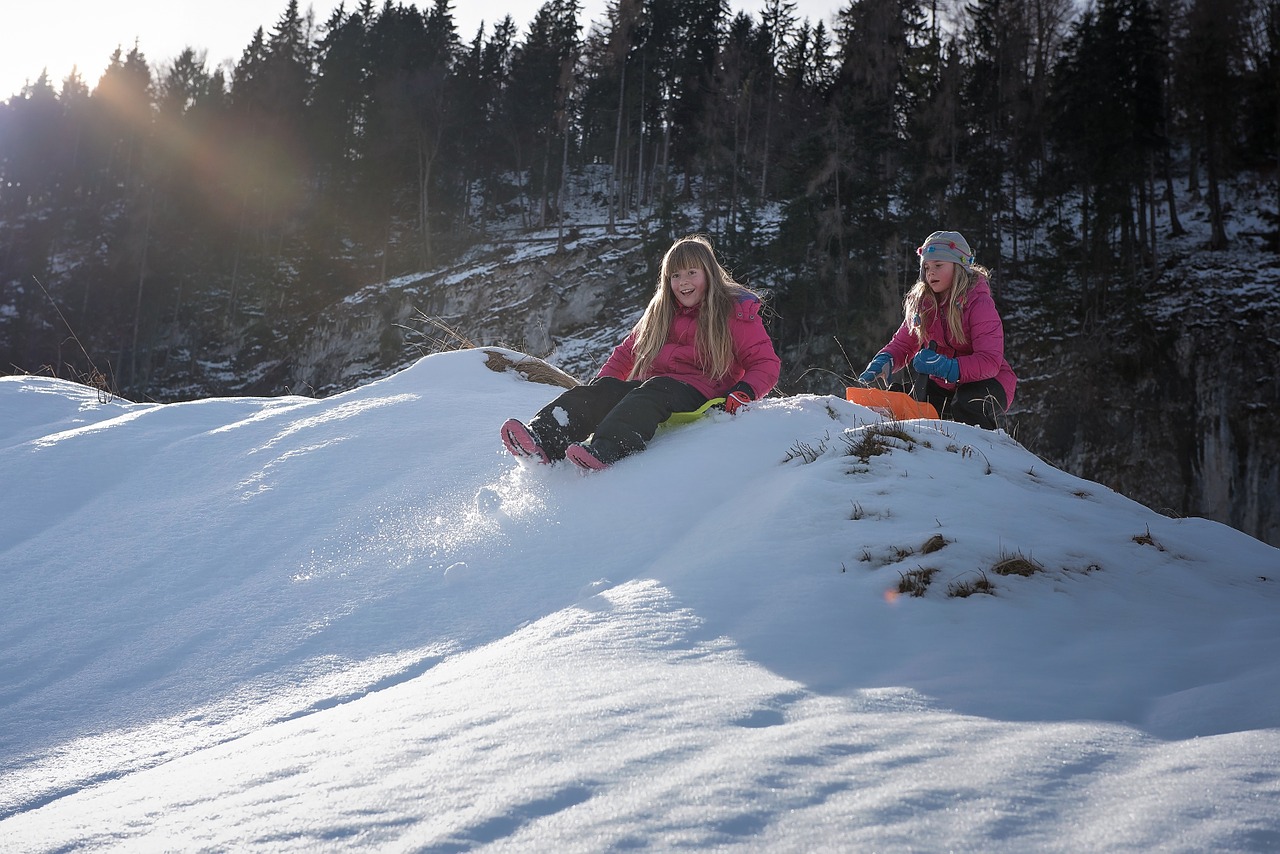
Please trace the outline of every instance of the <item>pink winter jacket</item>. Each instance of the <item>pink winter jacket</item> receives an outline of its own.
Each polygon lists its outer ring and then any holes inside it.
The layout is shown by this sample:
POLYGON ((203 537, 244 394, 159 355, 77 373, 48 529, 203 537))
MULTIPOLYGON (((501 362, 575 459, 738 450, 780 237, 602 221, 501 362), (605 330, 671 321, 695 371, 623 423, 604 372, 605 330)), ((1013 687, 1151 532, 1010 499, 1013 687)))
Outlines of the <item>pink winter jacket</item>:
MULTIPOLYGON (((645 380, 658 376, 669 377, 690 384, 709 399, 723 396, 741 380, 750 386, 756 399, 763 397, 775 386, 780 374, 780 360, 759 316, 759 301, 753 296, 744 296, 737 302, 735 312, 728 323, 736 355, 728 373, 717 380, 709 377, 700 365, 695 340, 700 307, 677 309, 667 341, 650 367, 639 379, 645 380)), ((634 364, 634 330, 612 353, 597 375, 627 380, 634 364)))
MULTIPOLYGON (((993 300, 989 284, 985 277, 979 276, 975 284, 964 297, 960 309, 965 342, 953 342, 942 312, 927 311, 918 320, 925 325, 926 340, 936 341, 939 354, 958 359, 960 368, 959 383, 967 383, 996 378, 1004 389, 1006 396, 1006 408, 1012 404, 1017 383, 1016 376, 1004 356, 1003 325, 993 300)), ((913 331, 911 318, 902 324, 882 351, 892 355, 894 371, 904 368, 922 347, 913 331)), ((957 386, 933 376, 937 384, 949 390, 957 386)))

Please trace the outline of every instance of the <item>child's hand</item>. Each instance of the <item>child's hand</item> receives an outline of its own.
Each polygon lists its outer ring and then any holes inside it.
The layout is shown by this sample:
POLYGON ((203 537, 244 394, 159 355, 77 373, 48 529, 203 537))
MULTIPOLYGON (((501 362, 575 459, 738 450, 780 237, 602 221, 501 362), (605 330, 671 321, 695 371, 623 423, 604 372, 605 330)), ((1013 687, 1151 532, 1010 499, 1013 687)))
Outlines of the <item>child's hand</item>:
POLYGON ((960 373, 958 360, 939 354, 930 348, 924 348, 914 358, 912 363, 914 368, 921 373, 928 374, 953 383, 958 381, 960 373))
POLYGON ((735 414, 738 409, 751 401, 751 397, 746 393, 740 390, 730 392, 726 397, 723 405, 723 409, 730 414, 735 414))
POLYGON ((865 385, 870 385, 878 378, 883 375, 887 378, 892 365, 892 356, 888 353, 880 352, 871 360, 866 369, 858 378, 859 382, 865 385))

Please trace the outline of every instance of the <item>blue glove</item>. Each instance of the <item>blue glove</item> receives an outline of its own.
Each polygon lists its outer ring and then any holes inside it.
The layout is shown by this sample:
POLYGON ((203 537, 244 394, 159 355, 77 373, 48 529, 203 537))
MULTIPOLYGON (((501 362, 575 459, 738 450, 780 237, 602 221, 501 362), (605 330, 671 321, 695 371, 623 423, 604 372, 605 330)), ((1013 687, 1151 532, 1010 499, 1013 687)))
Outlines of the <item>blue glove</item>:
POLYGON ((944 356, 929 348, 925 348, 918 352, 911 363, 917 372, 934 376, 952 383, 958 382, 960 371, 958 360, 944 356))
POLYGON ((892 367, 892 356, 885 352, 880 352, 870 361, 865 371, 858 377, 858 381, 865 385, 870 385, 879 377, 883 375, 886 379, 892 367))

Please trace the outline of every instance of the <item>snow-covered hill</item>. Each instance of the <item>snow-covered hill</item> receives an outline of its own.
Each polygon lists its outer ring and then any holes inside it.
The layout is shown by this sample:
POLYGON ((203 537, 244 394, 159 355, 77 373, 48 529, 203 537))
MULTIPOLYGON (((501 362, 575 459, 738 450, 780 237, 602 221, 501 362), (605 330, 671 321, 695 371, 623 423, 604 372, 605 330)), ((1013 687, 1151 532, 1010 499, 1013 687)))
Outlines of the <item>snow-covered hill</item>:
POLYGON ((6 850, 613 850, 632 847, 763 850, 1277 851, 1280 835, 1280 551, 1213 521, 1163 517, 1105 488, 1058 471, 1004 435, 937 421, 883 426, 870 411, 823 395, 774 399, 660 434, 648 451, 598 475, 518 464, 501 451, 495 428, 506 416, 531 414, 559 390, 488 369, 482 350, 435 354, 383 380, 328 398, 225 398, 156 406, 103 400, 92 390, 44 377, 0 377, 0 834, 6 850), (1031 576, 999 574, 1007 558, 1022 558, 1031 576), (948 595, 986 580, 995 594, 948 595), (899 590, 930 576, 921 597, 899 590))

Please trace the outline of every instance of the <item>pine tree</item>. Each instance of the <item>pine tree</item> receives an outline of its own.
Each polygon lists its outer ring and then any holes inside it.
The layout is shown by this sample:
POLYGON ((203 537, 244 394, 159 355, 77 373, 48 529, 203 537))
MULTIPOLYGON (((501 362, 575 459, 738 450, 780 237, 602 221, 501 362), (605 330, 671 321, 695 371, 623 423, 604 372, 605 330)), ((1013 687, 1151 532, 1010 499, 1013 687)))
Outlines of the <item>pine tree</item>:
POLYGON ((0 106, 0 141, 4 142, 0 155, 0 212, 16 216, 30 207, 41 207, 52 202, 54 192, 59 182, 58 174, 63 164, 51 154, 61 148, 59 142, 63 127, 63 111, 46 72, 42 72, 33 83, 29 83, 19 95, 0 106))
POLYGON ((453 90, 451 77, 455 51, 457 47, 457 34, 449 8, 450 0, 435 0, 425 21, 424 40, 425 53, 421 69, 415 77, 414 86, 417 116, 416 133, 418 221, 421 240, 421 263, 429 267, 435 260, 435 218, 439 195, 444 195, 444 187, 437 187, 441 176, 449 173, 439 167, 445 151, 444 140, 452 127, 455 113, 462 109, 452 109, 450 103, 453 90))
POLYGON ((342 208, 342 200, 352 189, 350 180, 364 143, 363 137, 370 103, 368 26, 370 10, 366 2, 366 10, 348 14, 339 6, 323 26, 324 33, 317 45, 317 73, 312 91, 309 126, 318 178, 329 204, 342 208))
POLYGON ((549 210, 551 187, 558 184, 558 175, 552 177, 553 147, 559 138, 557 115, 561 113, 574 85, 572 73, 580 51, 576 0, 548 0, 539 10, 530 26, 526 38, 516 46, 512 56, 511 80, 504 109, 504 126, 515 157, 516 171, 526 176, 525 187, 529 203, 537 197, 537 223, 545 226, 549 210))
POLYGON ((454 90, 457 101, 456 138, 461 148, 459 159, 463 189, 461 217, 464 222, 473 215, 478 215, 481 234, 485 232, 485 224, 504 196, 503 146, 498 131, 501 110, 510 81, 511 58, 517 29, 512 17, 506 16, 494 26, 492 36, 486 39, 483 25, 466 50, 461 52, 455 65, 454 90), (478 187, 481 195, 478 203, 472 200, 473 187, 478 187))
POLYGON ((1149 0, 1103 0, 1096 9, 1086 12, 1075 25, 1054 74, 1053 125, 1057 145, 1082 197, 1082 259, 1086 272, 1098 274, 1083 310, 1090 314, 1105 309, 1110 274, 1118 267, 1127 273, 1129 283, 1139 282, 1139 269, 1151 261, 1140 235, 1151 193, 1147 190, 1160 144, 1163 53, 1157 36, 1158 26, 1149 0))
POLYGON ((858 0, 839 13, 838 31, 840 71, 829 109, 825 180, 832 182, 834 211, 820 221, 821 234, 831 248, 837 306, 849 310, 862 298, 871 298, 868 307, 873 313, 897 302, 897 282, 887 276, 899 251, 899 228, 892 204, 901 167, 899 141, 910 107, 903 99, 914 52, 926 43, 926 27, 919 9, 912 0, 858 0))
POLYGON ((795 34, 797 22, 795 14, 796 4, 793 0, 768 0, 761 12, 761 28, 768 46, 766 56, 768 61, 765 68, 768 77, 765 95, 765 124, 760 173, 760 186, 759 193, 762 200, 768 197, 770 164, 773 159, 774 143, 774 117, 779 107, 777 102, 778 72, 782 64, 784 51, 795 34))

